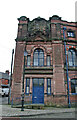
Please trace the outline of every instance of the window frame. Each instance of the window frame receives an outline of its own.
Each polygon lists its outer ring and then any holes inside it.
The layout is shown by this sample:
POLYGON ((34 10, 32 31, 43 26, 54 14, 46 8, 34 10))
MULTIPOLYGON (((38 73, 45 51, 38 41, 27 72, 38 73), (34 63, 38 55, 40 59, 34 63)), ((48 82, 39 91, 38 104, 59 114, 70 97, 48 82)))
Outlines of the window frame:
POLYGON ((46 60, 47 66, 50 66, 51 66, 51 56, 49 55, 48 54, 46 60), (49 65, 48 64, 48 56, 49 58, 49 65))
POLYGON ((75 38, 75 34, 74 31, 67 31, 67 34, 68 38, 72 37, 70 38, 75 38), (68 36, 68 34, 69 34, 69 35, 68 36))
POLYGON ((43 49, 38 48, 36 49, 35 50, 33 56, 33 66, 36 67, 43 67, 44 65, 44 52, 43 49), (38 58, 37 58, 35 59, 35 54, 36 50, 38 54, 38 58), (43 60, 43 64, 41 66, 40 64, 40 60, 42 59, 43 60), (41 58, 40 58, 41 51, 42 49, 43 58, 41 58), (35 65, 35 61, 37 59, 38 62, 36 63, 39 65, 35 65))
POLYGON ((36 77, 38 78, 35 77, 31 79, 33 80, 33 86, 38 86, 40 87, 41 85, 40 86, 40 81, 38 80, 43 80, 43 85, 42 85, 44 88, 44 78, 42 78, 36 77), (36 81, 36 85, 35 84, 34 79, 36 81))
POLYGON ((30 92, 30 78, 26 78, 26 84, 25 89, 25 93, 27 96, 30 92), (29 92, 27 92, 27 80, 29 80, 29 92))
POLYGON ((77 66, 76 57, 77 59, 76 50, 72 48, 68 50, 68 62, 70 67, 76 67, 77 66), (75 56, 75 60, 74 58, 75 56), (71 52, 71 50, 72 50, 72 51, 71 52), (70 66, 70 64, 71 64, 71 65, 70 66))
POLYGON ((51 79, 52 78, 47 78, 47 95, 51 95, 51 79), (48 86, 48 79, 50 80, 50 86, 48 86), (48 93, 48 87, 50 87, 50 93, 48 93))
MULTIPOLYGON (((74 90, 77 85, 75 84, 73 85, 71 83, 71 93, 72 95, 76 95, 77 93, 72 92, 72 85, 73 87, 74 85, 74 90)), ((75 81, 75 83, 76 83, 77 79, 75 78, 73 78, 73 79, 72 78, 70 82, 72 83, 72 80, 76 80, 75 81)))
POLYGON ((27 62, 27 66, 30 66, 30 65, 28 65, 29 61, 28 60, 29 58, 28 57, 30 57, 30 64, 31 64, 31 56, 29 55, 27 55, 27 62))

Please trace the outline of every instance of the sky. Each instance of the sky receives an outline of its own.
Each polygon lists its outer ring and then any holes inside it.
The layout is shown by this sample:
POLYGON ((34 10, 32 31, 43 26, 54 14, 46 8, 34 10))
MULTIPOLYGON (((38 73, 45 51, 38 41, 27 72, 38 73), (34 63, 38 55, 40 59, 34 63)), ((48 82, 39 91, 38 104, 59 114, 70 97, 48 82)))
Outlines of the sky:
MULTIPOLYGON (((17 18, 22 17, 20 16, 25 16, 29 18, 31 20, 39 16, 46 19, 47 20, 49 20, 49 17, 52 17, 53 15, 57 15, 63 18, 61 19, 70 22, 75 22, 75 17, 76 15, 75 10, 75 6, 76 0, 0 0, 0 72, 5 72, 7 70, 11 71, 11 65, 12 53, 12 49, 16 50, 15 49, 16 42, 15 41, 15 40, 17 36, 18 26, 18 22, 17 18)), ((15 54, 15 51, 14 52, 15 54)))

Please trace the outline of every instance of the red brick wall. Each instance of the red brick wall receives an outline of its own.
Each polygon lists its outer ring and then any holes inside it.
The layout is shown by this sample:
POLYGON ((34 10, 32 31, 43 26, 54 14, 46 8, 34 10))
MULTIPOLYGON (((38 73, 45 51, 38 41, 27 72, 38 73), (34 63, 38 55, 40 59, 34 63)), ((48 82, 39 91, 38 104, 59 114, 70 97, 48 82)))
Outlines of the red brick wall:
MULTIPOLYGON (((68 40, 76 40, 77 37, 76 35, 76 38, 68 38, 67 33, 67 32, 69 29, 76 30, 77 33, 77 31, 75 25, 75 23, 72 23, 60 20, 51 20, 51 29, 50 40, 52 41, 46 41, 50 39, 47 39, 45 35, 43 38, 40 34, 40 36, 37 35, 33 37, 32 37, 32 35, 30 39, 28 38, 27 42, 26 43, 26 49, 28 53, 28 55, 31 55, 31 68, 33 65, 33 54, 35 49, 38 48, 39 48, 43 49, 44 53, 44 66, 46 66, 46 59, 47 55, 50 55, 51 57, 51 65, 53 65, 53 69, 52 69, 48 71, 53 73, 51 74, 25 74, 25 78, 26 80, 26 77, 30 77, 30 92, 32 95, 32 78, 35 77, 43 77, 44 79, 45 84, 44 85, 44 94, 45 92, 44 99, 45 103, 49 102, 54 103, 62 103, 62 104, 67 102, 67 98, 64 96, 67 95, 67 85, 65 85, 66 75, 64 75, 65 70, 64 65, 65 61, 63 37, 63 26, 67 26, 66 27, 65 35, 68 40), (47 96, 47 85, 46 80, 49 76, 51 78, 51 82, 52 94, 51 96, 47 96), (58 24, 59 26, 58 27, 56 23, 62 23, 60 24, 62 25, 58 24), (30 40, 31 38, 33 39, 31 40, 30 40), (44 42, 41 41, 44 40, 44 42), (60 29, 57 28, 59 27, 60 29)), ((28 34, 27 31, 28 30, 27 26, 29 21, 25 20, 19 20, 18 31, 17 39, 18 38, 19 38, 17 42, 16 43, 15 59, 14 66, 13 80, 12 85, 12 94, 11 98, 17 97, 21 97, 22 90, 22 86, 23 70, 23 57, 25 45, 25 42, 26 40, 23 40, 23 38, 25 39, 28 34)), ((72 76, 76 75, 76 71, 69 71, 69 77, 72 78, 71 76, 72 76)), ((75 43, 67 42, 68 43, 72 45, 72 44, 75 45, 75 43)), ((24 86, 26 85, 26 81, 25 79, 24 82, 24 86)), ((26 60, 25 64, 27 64, 27 56, 26 58, 25 56, 26 60)), ((73 98, 72 96, 71 100, 73 98)), ((24 91, 25 93, 25 88, 24 91)), ((40 71, 42 71, 41 69, 40 71)), ((67 46, 68 48, 68 45, 67 46)), ((71 90, 71 87, 70 88, 71 90)))
POLYGON ((10 97, 14 97, 21 96, 22 80, 23 72, 23 62, 24 58, 23 60, 24 53, 25 43, 23 42, 17 42, 16 47, 15 57, 14 66, 13 78, 12 85, 12 96, 10 97))
POLYGON ((54 88, 54 92, 55 96, 57 94, 67 94, 65 93, 64 82, 64 70, 63 57, 63 53, 62 52, 63 48, 62 44, 57 44, 57 41, 54 45, 53 43, 53 80, 55 83, 54 88))

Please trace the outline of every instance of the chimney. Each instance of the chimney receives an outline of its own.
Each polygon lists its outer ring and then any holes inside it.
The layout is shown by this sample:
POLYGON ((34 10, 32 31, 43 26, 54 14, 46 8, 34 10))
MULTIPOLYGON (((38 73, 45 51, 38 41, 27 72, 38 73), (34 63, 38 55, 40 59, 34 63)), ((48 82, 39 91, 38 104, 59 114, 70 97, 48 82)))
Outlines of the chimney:
POLYGON ((9 70, 6 70, 5 73, 7 73, 9 76, 9 70))

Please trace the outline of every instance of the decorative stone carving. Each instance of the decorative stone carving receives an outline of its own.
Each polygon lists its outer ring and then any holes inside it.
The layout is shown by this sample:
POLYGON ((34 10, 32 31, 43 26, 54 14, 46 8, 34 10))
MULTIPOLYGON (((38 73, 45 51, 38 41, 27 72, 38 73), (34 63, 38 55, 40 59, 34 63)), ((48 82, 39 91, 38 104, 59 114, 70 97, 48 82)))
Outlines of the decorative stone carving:
POLYGON ((29 37, 34 36, 38 34, 43 35, 49 37, 49 32, 50 34, 49 30, 50 32, 50 26, 49 21, 47 21, 44 19, 39 17, 37 18, 36 18, 28 23, 28 33, 29 37))

